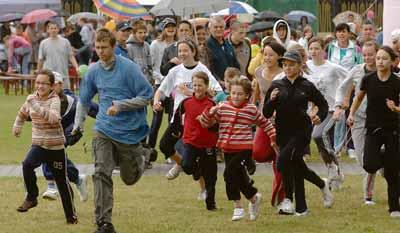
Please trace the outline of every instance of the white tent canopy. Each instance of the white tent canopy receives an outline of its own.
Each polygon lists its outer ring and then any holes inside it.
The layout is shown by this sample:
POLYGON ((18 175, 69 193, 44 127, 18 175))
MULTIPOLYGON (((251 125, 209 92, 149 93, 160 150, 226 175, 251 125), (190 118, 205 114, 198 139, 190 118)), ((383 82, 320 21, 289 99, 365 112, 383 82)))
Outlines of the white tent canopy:
POLYGON ((6 14, 9 13, 27 13, 33 10, 38 9, 45 9, 60 10, 61 8, 61 0, 0 0, 0 15, 6 14))

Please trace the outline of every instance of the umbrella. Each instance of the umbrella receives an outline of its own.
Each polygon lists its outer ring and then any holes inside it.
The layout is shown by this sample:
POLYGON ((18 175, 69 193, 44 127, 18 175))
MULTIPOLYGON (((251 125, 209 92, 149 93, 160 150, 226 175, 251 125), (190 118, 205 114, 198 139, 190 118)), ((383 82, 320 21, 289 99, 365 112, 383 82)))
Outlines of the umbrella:
POLYGON ((216 12, 222 9, 229 7, 229 0, 195 0, 197 1, 189 0, 162 0, 150 10, 151 13, 157 16, 167 15, 188 16, 192 14, 201 13, 211 13, 216 12))
POLYGON ((54 11, 49 9, 36 9, 38 10, 34 10, 28 13, 22 18, 21 23, 25 24, 36 23, 34 22, 44 21, 49 19, 57 15, 58 14, 54 11))
POLYGON ((255 18, 259 20, 272 20, 281 18, 281 17, 277 12, 273 11, 263 11, 259 13, 258 13, 255 18))
POLYGON ((137 2, 138 1, 132 0, 93 0, 94 3, 99 11, 113 18, 124 19, 137 18, 147 16, 149 15, 146 9, 137 2))
POLYGON ((334 24, 337 25, 340 23, 348 23, 348 19, 349 15, 353 15, 354 17, 354 23, 358 23, 356 24, 361 25, 362 23, 362 16, 360 14, 350 11, 347 11, 340 13, 336 15, 333 19, 334 24))
POLYGON ((104 20, 104 17, 91 12, 81 12, 70 16, 67 20, 69 22, 73 24, 76 24, 80 18, 84 18, 98 20, 104 20))
POLYGON ((0 23, 2 23, 14 21, 21 20, 23 18, 24 14, 20 13, 8 13, 10 14, 5 14, 0 16, 0 23))
POLYGON ((287 16, 290 21, 300 22, 301 18, 303 17, 307 17, 308 23, 310 23, 316 20, 316 16, 309 12, 305 11, 295 10, 297 11, 293 11, 289 12, 287 16))
POLYGON ((243 2, 235 1, 231 1, 229 4, 229 8, 226 8, 217 12, 216 15, 225 15, 244 14, 257 14, 258 12, 258 11, 248 4, 243 2))
POLYGON ((274 23, 269 21, 262 21, 255 23, 251 25, 248 31, 251 32, 257 32, 264 31, 268 29, 272 29, 274 25, 274 23))
POLYGON ((189 22, 196 26, 200 25, 203 26, 204 26, 209 22, 209 18, 193 18, 195 19, 190 19, 189 22))

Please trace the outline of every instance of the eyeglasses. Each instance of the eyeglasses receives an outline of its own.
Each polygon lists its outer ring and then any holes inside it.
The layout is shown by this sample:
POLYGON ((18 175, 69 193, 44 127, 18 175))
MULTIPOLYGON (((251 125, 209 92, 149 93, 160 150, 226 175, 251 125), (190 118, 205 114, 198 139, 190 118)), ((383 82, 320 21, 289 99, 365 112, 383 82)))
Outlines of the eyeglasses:
POLYGON ((35 82, 35 85, 39 86, 40 85, 45 85, 43 86, 47 85, 51 85, 51 83, 49 82, 35 82))

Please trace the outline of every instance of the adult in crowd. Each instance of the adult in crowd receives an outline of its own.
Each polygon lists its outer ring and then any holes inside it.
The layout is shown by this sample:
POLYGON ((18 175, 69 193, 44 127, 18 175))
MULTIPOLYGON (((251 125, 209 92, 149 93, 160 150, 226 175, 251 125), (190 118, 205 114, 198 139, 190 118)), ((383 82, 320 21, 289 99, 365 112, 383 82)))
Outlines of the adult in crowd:
POLYGON ((39 49, 38 66, 39 71, 43 69, 48 69, 58 73, 62 75, 64 83, 64 89, 70 89, 70 82, 68 72, 69 61, 79 74, 79 67, 72 50, 71 44, 68 40, 64 38, 59 35, 59 26, 53 22, 49 22, 47 25, 48 38, 44 40, 40 43, 39 49))
POLYGON ((97 94, 99 98, 99 110, 94 127, 93 152, 95 170, 93 176, 97 233, 107 232, 114 233, 115 231, 112 221, 113 197, 113 188, 112 173, 118 163, 120 170, 120 175, 123 182, 128 185, 133 185, 140 179, 144 170, 144 156, 146 152, 142 147, 140 142, 147 136, 148 130, 146 119, 146 106, 152 98, 153 92, 152 88, 141 71, 140 67, 128 59, 114 54, 114 48, 117 42, 114 36, 108 29, 99 29, 96 34, 95 43, 95 48, 99 58, 98 62, 91 65, 83 80, 80 90, 80 96, 73 132, 78 132, 83 126, 92 98, 97 94))
POLYGON ((359 37, 357 39, 358 45, 361 46, 365 43, 364 42, 372 40, 377 41, 376 38, 376 28, 372 21, 367 20, 363 22, 361 29, 361 33, 359 37))
POLYGON ((247 76, 248 76, 247 70, 251 59, 251 46, 250 42, 246 37, 246 31, 247 29, 245 24, 237 21, 234 21, 231 25, 230 27, 231 31, 230 35, 228 36, 228 40, 234 49, 235 53, 236 59, 239 62, 241 74, 247 76))
POLYGON ((30 43, 23 37, 15 35, 10 35, 12 36, 5 36, 3 40, 8 52, 7 51, 8 59, 8 72, 12 72, 16 67, 20 66, 22 69, 17 71, 23 74, 29 74, 29 70, 30 59, 32 52, 32 47, 30 43), (19 64, 19 61, 21 61, 21 64, 19 64))
POLYGON ((224 39, 225 22, 223 17, 218 16, 210 17, 209 26, 210 35, 206 42, 209 54, 210 62, 210 70, 217 80, 223 85, 224 72, 227 67, 235 67, 240 69, 240 65, 237 60, 234 50, 232 46, 228 41, 224 39))

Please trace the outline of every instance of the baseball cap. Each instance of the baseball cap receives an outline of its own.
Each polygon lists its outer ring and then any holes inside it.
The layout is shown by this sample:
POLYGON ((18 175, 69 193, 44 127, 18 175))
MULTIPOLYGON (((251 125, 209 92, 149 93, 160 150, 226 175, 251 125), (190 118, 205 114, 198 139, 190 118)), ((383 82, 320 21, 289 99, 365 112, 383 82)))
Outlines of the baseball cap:
POLYGON ((302 58, 300 54, 296 51, 288 51, 290 52, 285 52, 282 58, 278 59, 281 61, 288 60, 293 61, 298 63, 302 63, 302 58))
POLYGON ((161 30, 164 30, 168 24, 173 24, 175 26, 177 25, 175 20, 172 18, 165 18, 161 23, 160 28, 161 26, 161 30))
POLYGON ((63 78, 61 74, 57 72, 52 71, 54 72, 53 73, 55 80, 54 79, 55 83, 63 83, 63 78))
POLYGON ((121 22, 117 24, 116 29, 118 31, 124 31, 130 29, 132 29, 132 27, 129 22, 125 21, 123 22, 121 22))
POLYGON ((400 29, 396 29, 392 31, 391 34, 391 40, 394 42, 400 40, 400 29))

